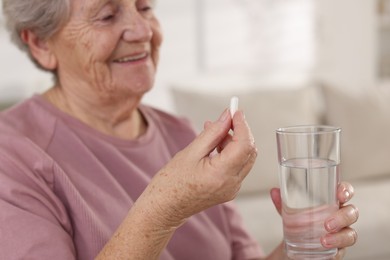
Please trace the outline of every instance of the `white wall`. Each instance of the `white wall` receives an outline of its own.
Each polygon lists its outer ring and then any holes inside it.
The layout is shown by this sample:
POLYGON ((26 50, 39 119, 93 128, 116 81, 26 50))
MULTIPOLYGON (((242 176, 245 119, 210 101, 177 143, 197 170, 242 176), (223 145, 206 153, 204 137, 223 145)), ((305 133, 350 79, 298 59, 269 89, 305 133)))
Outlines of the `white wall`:
POLYGON ((171 97, 169 92, 166 87, 172 79, 178 76, 188 75, 196 69, 196 57, 195 22, 194 10, 195 6, 193 0, 165 0, 163 1, 157 1, 156 11, 160 21, 164 34, 164 41, 162 46, 159 66, 155 85, 153 89, 145 95, 144 102, 168 111, 173 112, 173 107, 171 97))
POLYGON ((373 87, 378 83, 377 76, 377 33, 376 0, 317 0, 320 13, 319 36, 320 34, 320 62, 318 72, 320 77, 330 81, 335 82, 341 86, 353 89, 365 87, 373 87))
POLYGON ((242 70, 248 58, 248 54, 245 48, 248 37, 244 14, 238 0, 165 0, 158 2, 156 10, 164 31, 165 39, 163 45, 160 64, 155 88, 150 93, 146 94, 144 101, 174 113, 174 109, 169 91, 169 87, 177 82, 187 81, 188 82, 208 72, 213 72, 218 73, 234 66, 238 70, 242 70), (195 13, 200 5, 204 12, 200 17, 195 13), (199 28, 202 32, 202 37, 199 38, 199 28))

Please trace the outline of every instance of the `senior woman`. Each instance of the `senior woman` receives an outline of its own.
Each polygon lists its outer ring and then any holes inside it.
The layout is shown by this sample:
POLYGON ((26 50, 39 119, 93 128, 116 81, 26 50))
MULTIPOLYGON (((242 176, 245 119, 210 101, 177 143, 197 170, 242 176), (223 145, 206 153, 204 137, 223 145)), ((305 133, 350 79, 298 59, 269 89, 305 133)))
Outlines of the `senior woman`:
MULTIPOLYGON (((153 11, 154 1, 148 0, 3 0, 3 8, 12 37, 19 47, 27 52, 32 60, 41 68, 54 73, 55 85, 44 93, 31 97, 1 114, 0 125, 0 259, 192 259, 196 260, 251 259, 264 259, 261 249, 244 229, 239 215, 230 201, 236 196, 242 181, 251 169, 257 154, 253 138, 242 111, 237 112, 232 119, 227 111, 222 111, 219 120, 205 122, 205 128, 197 137, 186 120, 168 114, 141 103, 142 96, 153 87, 162 37, 158 21, 153 11)), ((340 206, 340 210, 324 223, 330 233, 322 238, 323 246, 340 248, 338 258, 342 256, 345 247, 353 245, 356 239, 356 232, 349 226, 357 220, 357 211, 353 205, 340 206)), ((353 196, 353 188, 348 183, 341 183, 338 195, 341 204, 346 202, 353 196)), ((284 255, 282 243, 267 259, 282 259, 284 255)), ((272 189, 271 197, 279 211, 281 200, 278 189, 272 189)))

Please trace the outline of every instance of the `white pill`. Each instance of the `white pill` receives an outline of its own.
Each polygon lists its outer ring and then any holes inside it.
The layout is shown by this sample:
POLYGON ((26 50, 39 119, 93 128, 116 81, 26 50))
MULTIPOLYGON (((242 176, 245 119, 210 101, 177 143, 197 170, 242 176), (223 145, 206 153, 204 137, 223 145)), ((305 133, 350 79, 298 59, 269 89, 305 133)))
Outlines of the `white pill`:
POLYGON ((237 96, 233 96, 230 101, 230 112, 232 119, 235 113, 238 109, 238 106, 239 100, 237 96))

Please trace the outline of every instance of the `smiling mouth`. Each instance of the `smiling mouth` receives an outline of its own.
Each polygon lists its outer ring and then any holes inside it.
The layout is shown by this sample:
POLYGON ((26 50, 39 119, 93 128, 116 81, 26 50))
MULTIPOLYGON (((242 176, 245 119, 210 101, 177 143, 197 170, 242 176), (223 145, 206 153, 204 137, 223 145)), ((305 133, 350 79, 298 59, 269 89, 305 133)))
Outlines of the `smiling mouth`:
POLYGON ((114 60, 114 62, 119 63, 123 63, 132 62, 136 61, 141 60, 147 57, 148 54, 146 53, 142 53, 142 54, 131 56, 125 57, 118 59, 114 60))

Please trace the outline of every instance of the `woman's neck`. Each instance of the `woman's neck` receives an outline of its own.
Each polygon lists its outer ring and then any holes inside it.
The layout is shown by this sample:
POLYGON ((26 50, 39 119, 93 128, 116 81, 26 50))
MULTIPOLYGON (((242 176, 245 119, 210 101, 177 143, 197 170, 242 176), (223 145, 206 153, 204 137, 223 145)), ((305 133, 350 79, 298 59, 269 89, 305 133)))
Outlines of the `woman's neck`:
POLYGON ((146 132, 147 125, 145 120, 138 109, 141 97, 132 98, 118 97, 103 98, 96 96, 86 98, 81 95, 77 95, 65 91, 61 87, 57 86, 50 89, 43 94, 43 97, 59 109, 83 122, 93 128, 105 134, 120 138, 129 140, 134 139, 142 135, 146 132))

